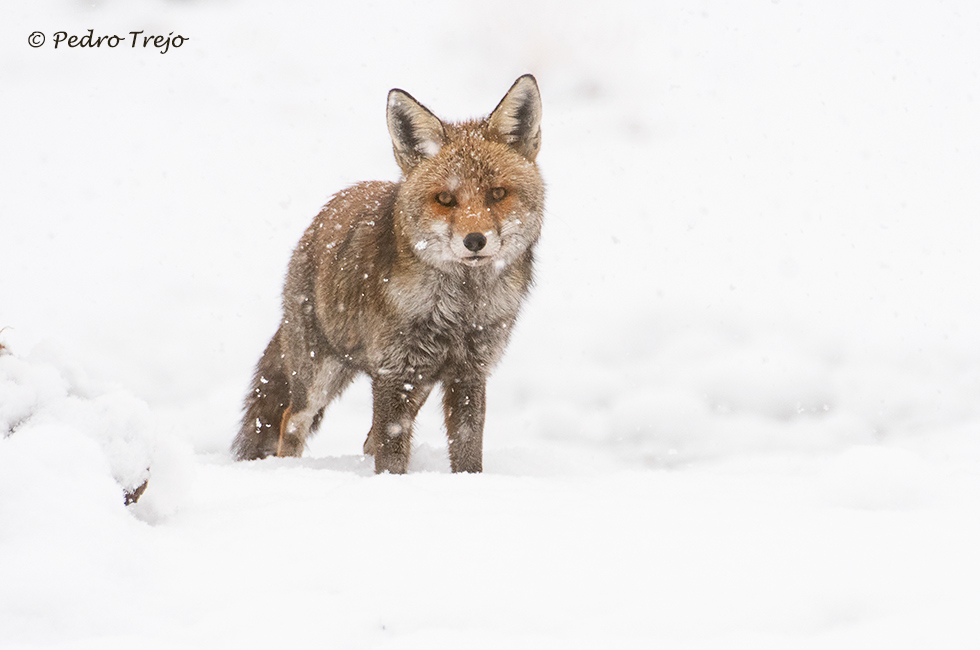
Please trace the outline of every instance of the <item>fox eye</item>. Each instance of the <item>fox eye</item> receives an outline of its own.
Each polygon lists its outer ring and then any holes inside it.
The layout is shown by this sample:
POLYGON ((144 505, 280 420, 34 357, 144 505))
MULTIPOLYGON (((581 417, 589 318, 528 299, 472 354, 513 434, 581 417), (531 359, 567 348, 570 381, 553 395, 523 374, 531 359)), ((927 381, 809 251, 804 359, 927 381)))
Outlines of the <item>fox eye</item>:
POLYGON ((500 201, 507 196, 507 190, 502 187, 496 187, 491 189, 490 196, 493 201, 500 201))
POLYGON ((455 198, 452 193, 446 191, 442 191, 436 195, 436 201, 443 206, 450 207, 454 206, 456 202, 455 198))

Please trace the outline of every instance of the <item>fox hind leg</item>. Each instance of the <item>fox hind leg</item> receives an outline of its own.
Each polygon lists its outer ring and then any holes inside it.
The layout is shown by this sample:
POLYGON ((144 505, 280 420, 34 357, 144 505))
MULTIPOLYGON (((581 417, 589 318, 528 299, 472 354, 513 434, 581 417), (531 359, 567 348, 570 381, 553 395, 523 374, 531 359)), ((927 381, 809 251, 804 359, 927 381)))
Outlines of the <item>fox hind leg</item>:
POLYGON ((338 359, 327 357, 308 372, 300 371, 292 379, 288 406, 284 411, 279 427, 279 437, 275 455, 281 457, 293 456, 298 457, 302 455, 306 439, 319 427, 325 409, 350 383, 356 374, 354 370, 338 359), (311 376, 313 380, 305 381, 299 378, 311 376))
POLYGON ((311 363, 294 374, 286 369, 281 330, 274 335, 259 362, 245 404, 245 413, 240 430, 233 444, 232 450, 236 460, 251 460, 274 456, 301 456, 307 436, 320 424, 325 407, 353 380, 355 372, 339 360, 327 357, 315 365, 311 363))

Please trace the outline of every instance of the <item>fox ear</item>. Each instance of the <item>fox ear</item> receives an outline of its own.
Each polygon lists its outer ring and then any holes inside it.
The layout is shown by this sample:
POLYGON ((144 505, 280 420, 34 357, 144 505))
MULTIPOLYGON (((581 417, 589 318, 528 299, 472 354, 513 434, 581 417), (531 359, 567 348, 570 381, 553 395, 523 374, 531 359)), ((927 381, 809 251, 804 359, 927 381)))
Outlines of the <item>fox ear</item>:
POLYGON ((534 160, 540 148, 541 140, 541 132, 540 125, 542 112, 540 94, 535 78, 529 73, 518 78, 488 118, 487 123, 491 137, 509 145, 530 161, 534 160))
POLYGON ((441 148, 445 142, 445 131, 442 122, 432 113, 406 92, 396 88, 389 91, 387 103, 387 124, 392 139, 395 158, 402 170, 406 174, 424 159, 434 156, 441 148))

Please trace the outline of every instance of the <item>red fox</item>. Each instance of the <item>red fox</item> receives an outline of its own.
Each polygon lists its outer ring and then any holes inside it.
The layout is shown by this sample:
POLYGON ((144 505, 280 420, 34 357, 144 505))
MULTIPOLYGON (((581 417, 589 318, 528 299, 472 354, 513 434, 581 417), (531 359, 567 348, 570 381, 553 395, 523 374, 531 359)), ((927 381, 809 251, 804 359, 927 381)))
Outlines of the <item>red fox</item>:
POLYGON ((519 77, 488 118, 458 123, 443 122, 402 89, 391 89, 387 102, 387 123, 402 176, 400 182, 362 182, 336 194, 320 212, 300 240, 289 264, 283 295, 284 318, 258 364, 246 401, 242 426, 232 446, 238 460, 301 455, 308 435, 319 426, 325 408, 361 372, 372 380, 373 421, 362 449, 375 459, 375 472, 404 473, 408 464, 414 419, 434 386, 441 383, 452 472, 481 472, 487 376, 502 355, 532 279, 533 251, 543 224, 544 185, 535 162, 541 143, 541 99, 533 75, 519 77))

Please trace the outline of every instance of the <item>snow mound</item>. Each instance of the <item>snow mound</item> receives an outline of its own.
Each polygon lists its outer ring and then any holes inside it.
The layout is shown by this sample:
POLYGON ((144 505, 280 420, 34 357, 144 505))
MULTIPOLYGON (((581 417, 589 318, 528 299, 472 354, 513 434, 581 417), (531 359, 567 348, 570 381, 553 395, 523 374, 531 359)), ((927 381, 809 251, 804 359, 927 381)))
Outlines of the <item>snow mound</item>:
MULTIPOLYGON (((90 380, 51 344, 36 345, 28 354, 21 355, 6 347, 0 350, 0 466, 0 472, 12 486, 33 484, 41 477, 62 492, 81 490, 93 485, 105 486, 110 478, 121 488, 127 503, 138 498, 148 481, 156 444, 148 405, 124 390, 102 388, 90 380)), ((103 494, 112 495, 111 489, 103 494)))

